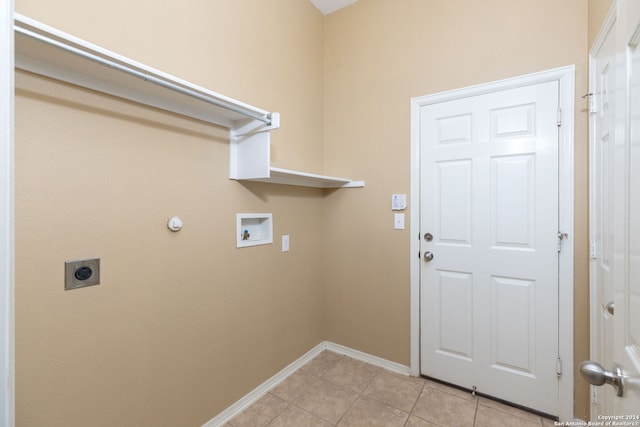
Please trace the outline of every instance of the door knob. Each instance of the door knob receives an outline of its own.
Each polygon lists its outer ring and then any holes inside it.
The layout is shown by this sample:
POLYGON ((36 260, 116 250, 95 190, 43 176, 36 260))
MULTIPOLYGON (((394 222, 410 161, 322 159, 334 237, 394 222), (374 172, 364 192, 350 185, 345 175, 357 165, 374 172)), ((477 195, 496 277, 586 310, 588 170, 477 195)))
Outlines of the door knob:
POLYGON ((615 306, 614 301, 610 301, 610 302, 605 305, 606 304, 602 304, 602 307, 608 312, 612 315, 614 315, 615 310, 615 306))
POLYGON ((434 257, 433 253, 429 251, 426 251, 424 254, 424 261, 426 262, 430 262, 434 257))
POLYGON ((621 367, 614 363, 614 372, 605 370, 600 364, 590 361, 585 361, 580 364, 579 370, 584 379, 589 383, 596 386, 600 386, 604 384, 609 384, 616 388, 618 397, 622 397, 624 392, 624 378, 621 367))

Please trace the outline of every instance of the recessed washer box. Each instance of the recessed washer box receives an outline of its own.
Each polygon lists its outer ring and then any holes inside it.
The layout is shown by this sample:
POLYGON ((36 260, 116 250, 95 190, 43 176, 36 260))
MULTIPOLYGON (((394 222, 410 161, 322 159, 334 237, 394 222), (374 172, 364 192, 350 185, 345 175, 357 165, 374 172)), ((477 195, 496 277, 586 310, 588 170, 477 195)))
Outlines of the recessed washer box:
POLYGON ((269 244, 273 243, 273 226, 271 213, 239 213, 237 216, 237 248, 260 245, 269 244))

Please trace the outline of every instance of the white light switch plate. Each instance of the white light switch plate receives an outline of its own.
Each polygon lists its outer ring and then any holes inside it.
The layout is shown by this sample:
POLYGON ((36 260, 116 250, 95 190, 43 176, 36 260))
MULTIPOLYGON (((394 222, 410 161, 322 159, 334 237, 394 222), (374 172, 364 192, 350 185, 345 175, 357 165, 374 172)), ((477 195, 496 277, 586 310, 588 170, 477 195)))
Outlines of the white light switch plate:
POLYGON ((282 238, 282 252, 288 252, 290 249, 290 244, 289 235, 283 235, 282 238))
POLYGON ((402 213, 395 213, 394 216, 394 229, 396 229, 400 230, 405 229, 405 215, 402 213))

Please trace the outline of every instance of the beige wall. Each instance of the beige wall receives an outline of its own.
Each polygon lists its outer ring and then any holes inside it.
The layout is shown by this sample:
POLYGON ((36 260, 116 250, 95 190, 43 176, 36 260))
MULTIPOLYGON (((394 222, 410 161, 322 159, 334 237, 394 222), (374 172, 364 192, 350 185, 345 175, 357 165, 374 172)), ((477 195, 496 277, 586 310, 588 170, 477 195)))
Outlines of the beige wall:
MULTIPOLYGON (((412 97, 575 63, 577 95, 587 91, 587 0, 516 2, 505 0, 365 0, 324 18, 309 2, 298 0, 194 0, 187 8, 179 2, 113 0, 109 2, 16 0, 17 11, 140 61, 222 93, 282 114, 282 128, 273 134, 273 165, 367 180, 365 189, 327 191, 229 181, 226 130, 149 109, 20 72, 17 76, 16 119, 17 242, 16 329, 16 377, 18 426, 201 425, 319 342, 326 339, 409 365, 409 230, 393 231, 389 200, 391 193, 409 193, 409 101, 412 97), (275 239, 290 233, 292 252, 281 254, 279 244, 236 250, 234 243, 235 212, 273 212, 275 239), (64 260, 101 256, 103 285, 64 293, 62 276, 64 260), (164 226, 170 215, 181 215, 186 227, 175 235, 164 226)), ((575 163, 575 361, 588 357, 587 198, 587 118, 582 100, 577 97, 575 163)), ((576 377, 576 416, 586 419, 588 387, 576 377)))
MULTIPOLYGON (((20 72, 16 82, 16 393, 18 426, 200 426, 323 340, 322 281, 322 190, 240 183, 228 180, 228 131, 20 72), (291 252, 283 254, 279 244, 241 249, 235 249, 235 214, 239 212, 273 212, 276 243, 282 234, 291 234, 291 252), (102 264, 101 286, 64 292, 64 260, 100 256, 102 264), (178 214, 184 221, 184 230, 174 234, 166 229, 166 218, 178 214)), ((115 0, 107 2, 16 0, 16 11, 178 76, 283 115, 283 128, 274 133, 274 164, 320 173, 322 169, 323 115, 323 17, 310 2, 296 0, 260 1, 214 1, 168 2, 115 0)))
MULTIPOLYGON (((408 365, 410 348, 409 327, 409 229, 402 231, 393 230, 393 214, 389 206, 391 193, 410 193, 410 98, 572 64, 576 64, 576 94, 585 93, 587 85, 587 5, 585 0, 555 1, 458 0, 444 1, 405 0, 400 2, 378 0, 362 0, 354 5, 328 16, 325 25, 325 167, 328 174, 350 175, 367 181, 367 187, 357 192, 335 192, 327 196, 325 207, 325 298, 327 339, 408 365)), ((575 362, 588 358, 587 155, 587 116, 583 100, 576 98, 575 136, 575 362)), ((588 386, 576 376, 575 415, 586 419, 588 411, 588 386)))
POLYGON ((588 46, 591 47, 610 8, 613 3, 613 0, 588 0, 588 46))

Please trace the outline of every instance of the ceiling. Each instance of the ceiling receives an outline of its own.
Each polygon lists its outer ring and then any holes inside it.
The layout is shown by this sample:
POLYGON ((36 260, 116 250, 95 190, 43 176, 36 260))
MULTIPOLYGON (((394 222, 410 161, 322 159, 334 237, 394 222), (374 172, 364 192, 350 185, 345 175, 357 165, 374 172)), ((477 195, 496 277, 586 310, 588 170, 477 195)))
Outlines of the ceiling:
POLYGON ((309 0, 325 15, 329 14, 340 9, 356 2, 358 0, 309 0))

